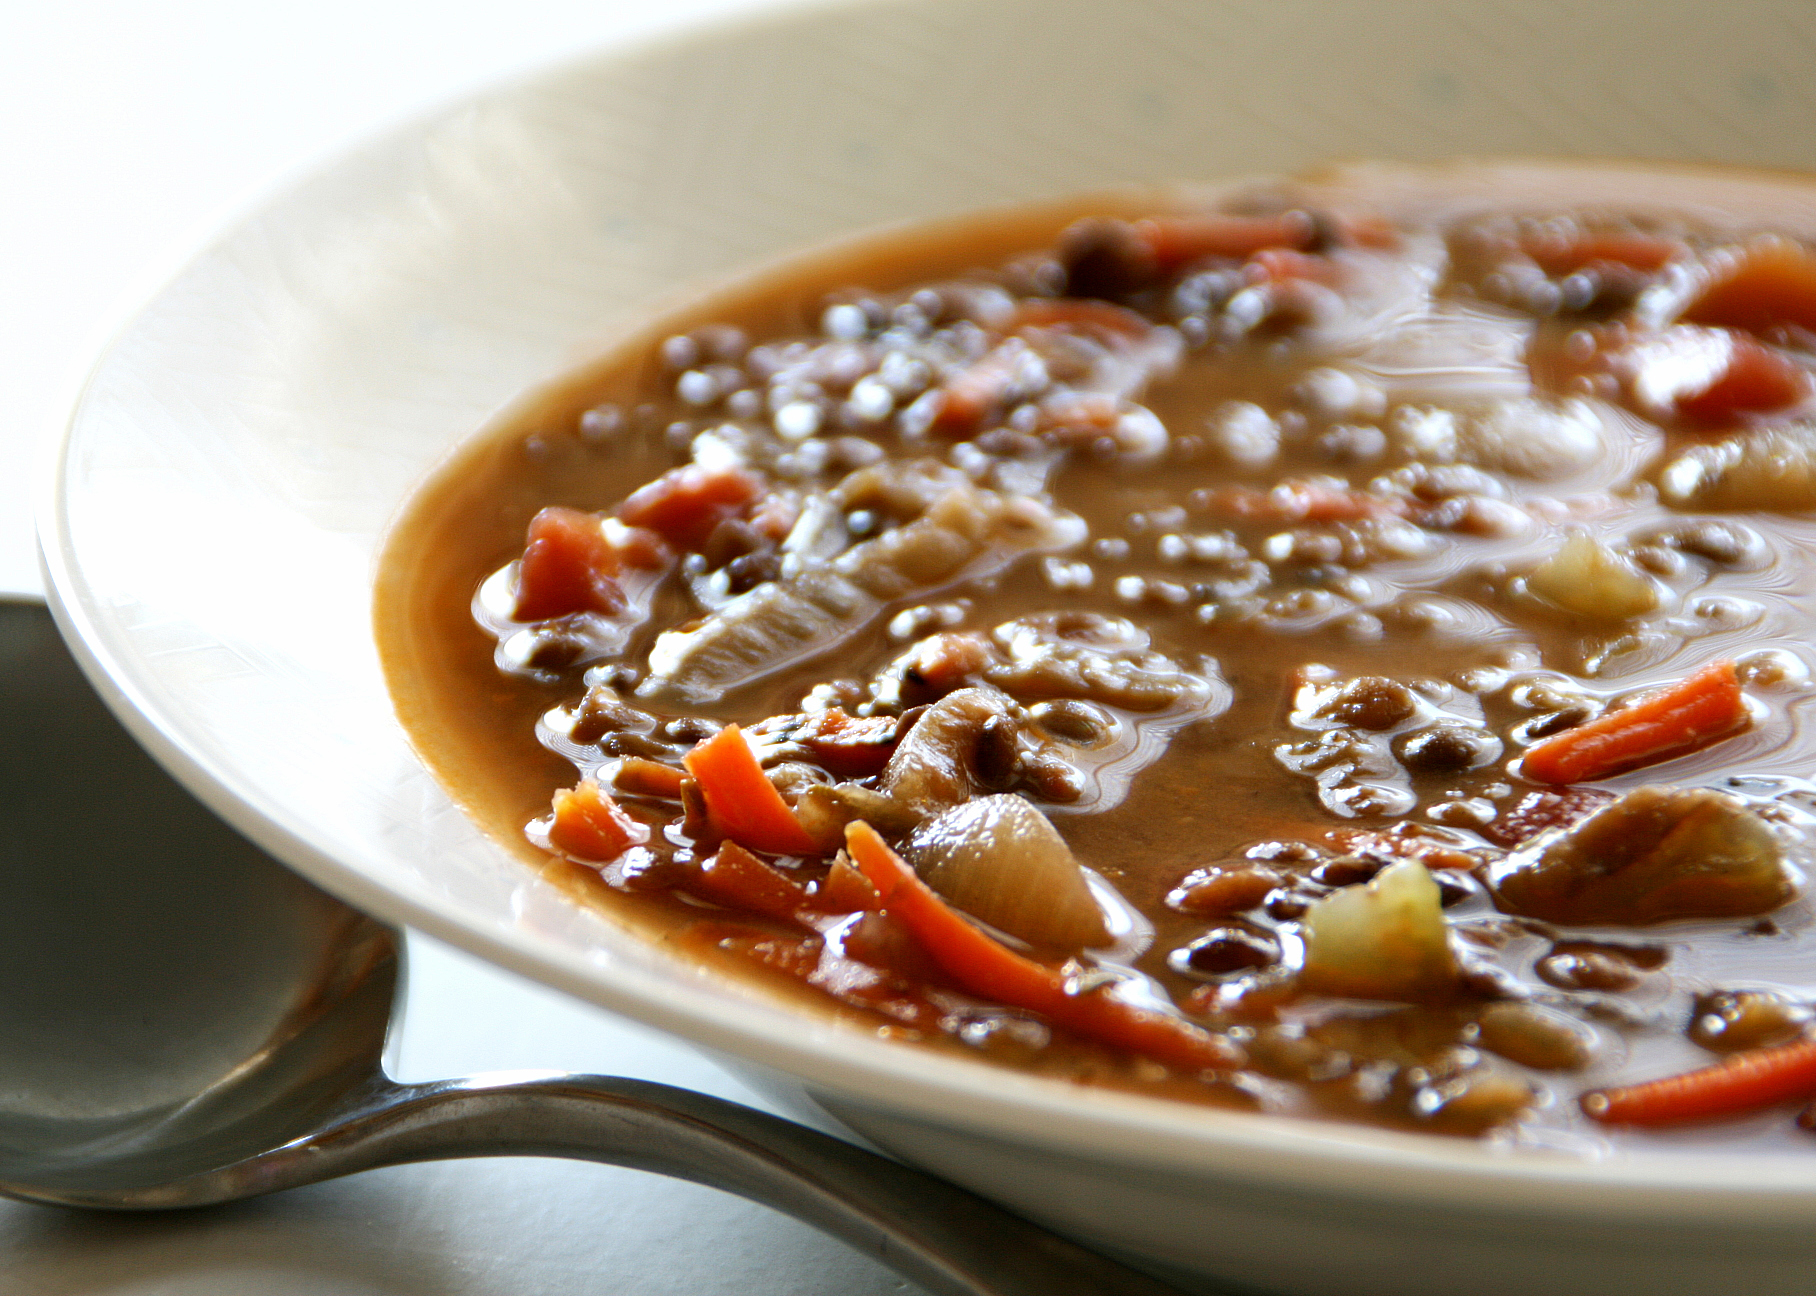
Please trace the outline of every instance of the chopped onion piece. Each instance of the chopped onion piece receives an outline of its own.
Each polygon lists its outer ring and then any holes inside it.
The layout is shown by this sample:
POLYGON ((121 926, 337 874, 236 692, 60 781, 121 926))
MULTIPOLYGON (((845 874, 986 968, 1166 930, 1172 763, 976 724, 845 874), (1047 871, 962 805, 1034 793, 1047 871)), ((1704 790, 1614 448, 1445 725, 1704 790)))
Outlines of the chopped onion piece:
POLYGON ((963 803, 922 826, 909 843, 909 856, 924 880, 957 907, 1000 930, 1042 948, 1070 951, 1112 943, 1105 919, 1083 869, 1062 837, 1041 812, 1018 796, 995 795, 963 803))

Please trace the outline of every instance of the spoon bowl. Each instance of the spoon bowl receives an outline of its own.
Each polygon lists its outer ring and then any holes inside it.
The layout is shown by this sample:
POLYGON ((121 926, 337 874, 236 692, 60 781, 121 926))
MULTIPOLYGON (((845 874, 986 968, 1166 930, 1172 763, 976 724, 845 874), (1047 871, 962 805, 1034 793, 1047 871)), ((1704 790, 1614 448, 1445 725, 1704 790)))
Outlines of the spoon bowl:
POLYGON ((561 1155, 671 1174, 764 1202, 848 1241, 934 1293, 962 1296, 1161 1296, 1172 1289, 1032 1225, 963 1190, 807 1128, 709 1096, 638 1080, 553 1073, 514 1073, 407 1086, 389 1080, 382 1059, 403 977, 397 935, 300 879, 214 818, 139 749, 89 689, 40 604, 0 602, 0 711, 9 729, 0 749, 0 840, 9 843, 0 880, 0 1127, 0 1194, 38 1202, 115 1209, 188 1207, 233 1200, 384 1165, 467 1156, 561 1155))

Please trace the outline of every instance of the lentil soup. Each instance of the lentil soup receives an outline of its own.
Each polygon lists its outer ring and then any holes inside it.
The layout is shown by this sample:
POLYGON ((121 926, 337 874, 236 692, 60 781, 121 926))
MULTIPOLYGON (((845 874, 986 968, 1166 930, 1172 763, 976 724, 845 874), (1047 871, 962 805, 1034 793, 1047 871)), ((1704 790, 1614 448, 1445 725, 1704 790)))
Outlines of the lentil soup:
POLYGON ((1304 179, 1086 199, 894 232, 790 263, 686 307, 535 398, 451 460, 419 494, 389 540, 378 588, 379 641, 399 711, 425 759, 480 823, 583 900, 669 947, 869 1031, 1052 1075, 1201 1102, 1590 1151, 1637 1138, 1796 1148, 1816 1086, 1816 942, 1805 892, 1813 822, 1809 671, 1816 528, 1816 185, 1793 178, 1576 165, 1345 169, 1304 179))

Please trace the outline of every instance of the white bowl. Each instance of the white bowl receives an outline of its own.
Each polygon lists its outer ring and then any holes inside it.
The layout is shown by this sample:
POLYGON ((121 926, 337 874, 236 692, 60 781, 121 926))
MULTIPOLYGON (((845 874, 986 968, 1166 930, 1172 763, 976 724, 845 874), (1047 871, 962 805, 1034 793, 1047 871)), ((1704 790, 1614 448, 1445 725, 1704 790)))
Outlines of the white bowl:
POLYGON ((1800 0, 1578 4, 1283 0, 1268 6, 1162 0, 907 0, 800 10, 591 58, 485 94, 381 138, 267 202, 220 236, 118 333, 75 410, 44 520, 45 557, 59 613, 141 737, 219 811, 318 882, 370 910, 799 1082, 876 1141, 1065 1229, 1178 1267, 1284 1292, 1361 1296, 1806 1292, 1816 1285, 1816 1160, 1682 1151, 1595 1160, 1212 1111, 1059 1084, 883 1042, 794 1014, 625 938, 488 843, 423 772, 392 717, 368 628, 375 548, 398 503, 454 443, 522 389, 561 370, 658 299, 771 254, 871 224, 1132 181, 1283 171, 1341 155, 1418 159, 1498 153, 1698 159, 1793 167, 1816 166, 1811 10, 1800 0))

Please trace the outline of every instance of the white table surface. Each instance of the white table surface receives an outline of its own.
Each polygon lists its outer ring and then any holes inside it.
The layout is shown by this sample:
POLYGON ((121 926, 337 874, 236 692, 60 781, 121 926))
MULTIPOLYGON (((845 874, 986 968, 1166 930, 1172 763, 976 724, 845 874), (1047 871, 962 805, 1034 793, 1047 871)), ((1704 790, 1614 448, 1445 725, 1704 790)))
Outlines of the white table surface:
MULTIPOLYGON (((435 0, 318 0, 264 5, 237 0, 13 0, 0 47, 0 247, 0 530, 0 591, 38 588, 28 510, 45 451, 108 329, 220 221, 267 187, 369 130, 455 96, 464 88, 598 45, 753 7, 753 0, 435 0)), ((875 1296, 919 1290, 802 1225, 720 1193, 633 1172, 562 1162, 515 1159, 398 1167, 227 1208, 159 1216, 85 1215, 0 1201, 0 1292, 7 1296, 754 1296, 875 1296)), ((399 1079, 415 1080, 521 1067, 599 1071, 661 1080, 763 1105, 724 1070, 679 1044, 415 936, 399 1079)))

